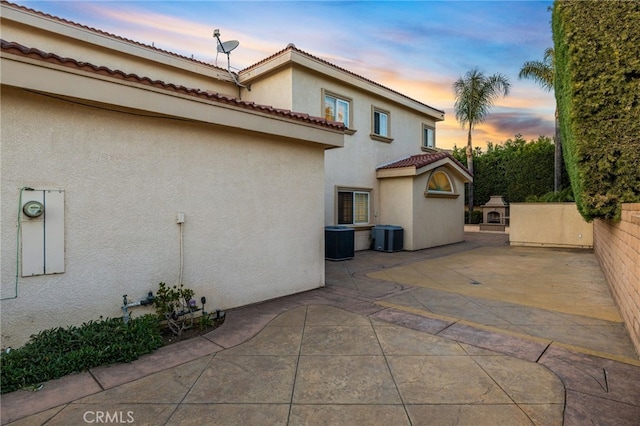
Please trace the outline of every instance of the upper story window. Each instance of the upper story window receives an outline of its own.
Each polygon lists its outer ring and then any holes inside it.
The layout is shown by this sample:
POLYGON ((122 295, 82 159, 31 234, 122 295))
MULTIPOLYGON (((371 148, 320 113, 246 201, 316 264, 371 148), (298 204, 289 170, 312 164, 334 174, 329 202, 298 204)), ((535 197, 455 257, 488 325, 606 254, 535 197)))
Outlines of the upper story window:
POLYGON ((343 224, 364 225, 369 223, 370 205, 370 191, 342 190, 338 190, 337 195, 337 220, 338 224, 343 224))
POLYGON ((422 148, 430 149, 434 149, 435 147, 435 128, 431 126, 428 126, 423 124, 423 135, 422 148))
POLYGON ((389 114, 378 109, 374 109, 373 117, 374 127, 374 134, 387 137, 389 136, 388 127, 388 122, 389 114))
POLYGON ((338 96, 323 90, 324 106, 324 113, 325 119, 344 123, 345 127, 350 128, 351 100, 347 98, 338 96))
POLYGON ((376 107, 372 107, 372 119, 371 138, 377 140, 385 142, 392 142, 391 133, 390 112, 376 107))

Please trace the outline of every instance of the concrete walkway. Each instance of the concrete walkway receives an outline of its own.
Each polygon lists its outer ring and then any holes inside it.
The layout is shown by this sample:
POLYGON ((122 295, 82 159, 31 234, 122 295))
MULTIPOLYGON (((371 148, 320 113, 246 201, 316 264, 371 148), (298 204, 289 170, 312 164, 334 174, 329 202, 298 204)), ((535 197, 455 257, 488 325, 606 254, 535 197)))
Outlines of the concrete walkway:
POLYGON ((540 425, 638 425, 640 417, 640 363, 624 330, 592 252, 543 249, 510 248, 505 235, 466 233, 464 243, 422 251, 393 253, 363 252, 350 261, 326 262, 327 287, 230 311, 223 326, 205 336, 168 346, 131 363, 102 367, 47 383, 39 392, 20 391, 2 396, 2 424, 25 425, 83 425, 89 423, 118 423, 161 425, 217 424, 234 425, 310 424, 345 425, 407 424, 540 425))

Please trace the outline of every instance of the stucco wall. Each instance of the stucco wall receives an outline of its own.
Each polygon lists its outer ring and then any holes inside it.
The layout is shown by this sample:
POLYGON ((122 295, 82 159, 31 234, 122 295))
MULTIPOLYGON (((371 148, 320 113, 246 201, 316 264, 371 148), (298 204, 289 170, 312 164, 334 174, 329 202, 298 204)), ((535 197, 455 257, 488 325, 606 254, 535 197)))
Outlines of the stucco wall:
POLYGON ((594 220, 594 251, 609 285, 626 325, 637 352, 640 354, 640 204, 623 204, 622 209, 621 221, 617 222, 601 220, 594 220))
POLYGON ((574 203, 510 203, 510 244, 514 246, 539 246, 562 247, 593 248, 593 224, 585 221, 579 213, 574 203))
POLYGON ((454 192, 459 196, 451 198, 429 197, 424 196, 431 173, 425 173, 416 177, 416 182, 413 189, 414 205, 413 224, 414 244, 412 249, 414 250, 459 242, 464 240, 464 184, 453 172, 448 172, 454 186, 454 192))
POLYGON ((401 177, 384 179, 380 181, 379 190, 381 201, 386 208, 381 209, 380 224, 402 226, 403 230, 403 249, 408 250, 413 250, 413 202, 414 204, 412 188, 413 177, 408 176, 406 177, 401 177))
POLYGON ((159 282, 177 283, 179 271, 179 227, 176 223, 176 212, 184 212, 184 284, 208 300, 208 308, 230 308, 324 285, 323 195, 320 189, 324 183, 322 145, 288 142, 253 133, 236 131, 225 127, 88 107, 2 86, 1 123, 1 203, 2 293, 2 346, 21 345, 29 335, 42 329, 119 315, 123 293, 136 300, 157 289, 159 282), (66 271, 62 274, 18 278, 18 297, 15 298, 17 212, 20 187, 26 187, 65 190, 65 253, 66 271))
MULTIPOLYGON (((464 241, 464 199, 463 195, 451 198, 425 197, 424 193, 431 173, 427 172, 416 176, 404 176, 380 179, 380 192, 381 202, 384 207, 381 211, 380 224, 389 224, 402 226, 404 230, 404 250, 416 250, 464 241)), ((464 194, 464 183, 456 177, 455 173, 447 172, 452 177, 455 192, 464 194)))
MULTIPOLYGON (((365 250, 370 248, 370 229, 372 225, 388 223, 384 220, 385 209, 395 209, 394 203, 381 204, 382 197, 376 173, 377 166, 411 155, 420 153, 422 140, 422 123, 435 127, 435 122, 433 118, 400 104, 330 76, 317 71, 328 72, 326 67, 312 70, 296 64, 290 67, 280 68, 256 81, 251 81, 251 91, 243 90, 243 99, 266 103, 278 107, 307 112, 311 115, 324 117, 322 89, 351 100, 351 130, 355 130, 354 134, 345 135, 343 148, 325 151, 325 209, 325 225, 337 225, 335 217, 336 187, 371 190, 370 209, 370 224, 363 227, 355 227, 355 250, 365 250), (372 105, 390 112, 391 143, 381 142, 371 138, 372 105), (282 88, 277 95, 269 96, 274 88, 282 88)), ((336 77, 345 77, 339 73, 336 77)))
POLYGON ((293 69, 283 69, 278 73, 265 76, 259 83, 251 84, 250 88, 242 88, 242 99, 251 101, 259 104, 272 106, 278 108, 290 109, 294 111, 305 111, 296 109, 292 106, 292 99, 293 91, 292 87, 293 69))

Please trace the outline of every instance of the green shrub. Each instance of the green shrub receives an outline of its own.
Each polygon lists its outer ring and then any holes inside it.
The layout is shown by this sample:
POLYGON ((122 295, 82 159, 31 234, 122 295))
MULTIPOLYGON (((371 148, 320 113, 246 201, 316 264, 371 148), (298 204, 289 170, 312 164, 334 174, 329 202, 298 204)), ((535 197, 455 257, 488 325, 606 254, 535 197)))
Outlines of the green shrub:
POLYGON ((161 282, 157 291, 154 303, 158 317, 174 335, 180 336, 184 330, 191 328, 194 324, 195 312, 200 310, 196 305, 193 297, 195 293, 193 290, 184 287, 184 285, 169 287, 163 282, 161 282))
POLYGON ((157 291, 153 302, 158 316, 162 319, 166 319, 171 318, 182 312, 190 310, 190 306, 189 304, 195 293, 193 290, 184 287, 184 285, 169 287, 163 282, 161 282, 157 291))
POLYGON ((469 220, 469 212, 465 210, 465 223, 469 224, 478 224, 482 223, 483 219, 483 215, 482 211, 473 210, 471 214, 471 220, 469 220))
POLYGON ((113 318, 85 323, 78 327, 56 328, 45 330, 36 335, 32 335, 29 343, 22 347, 0 355, 1 393, 6 393, 61 377, 71 373, 84 371, 92 367, 119 362, 130 362, 142 355, 151 352, 163 345, 157 317, 153 315, 146 315, 130 320, 126 325, 121 318, 113 318))
POLYGON ((561 191, 555 192, 549 192, 541 196, 531 196, 527 197, 526 202, 534 203, 538 203, 567 202, 574 202, 573 192, 571 186, 561 191))

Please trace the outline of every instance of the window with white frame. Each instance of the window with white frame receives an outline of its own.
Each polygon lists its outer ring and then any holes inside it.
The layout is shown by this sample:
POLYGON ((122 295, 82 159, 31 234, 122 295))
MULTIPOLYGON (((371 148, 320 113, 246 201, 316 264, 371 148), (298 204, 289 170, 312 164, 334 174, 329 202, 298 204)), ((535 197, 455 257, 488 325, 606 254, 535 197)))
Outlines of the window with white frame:
POLYGON ((422 147, 425 148, 435 148, 435 128, 430 126, 424 125, 423 126, 423 138, 422 147))
POLYGON ((370 209, 370 191, 354 190, 345 190, 339 189, 337 193, 337 223, 341 225, 344 224, 363 225, 369 223, 370 209))
POLYGON ((373 134, 379 136, 390 138, 389 120, 390 116, 389 112, 373 107, 373 134))
POLYGON ((340 97, 328 92, 324 92, 324 111, 325 119, 344 123, 345 127, 350 128, 350 107, 351 101, 347 98, 340 97))

